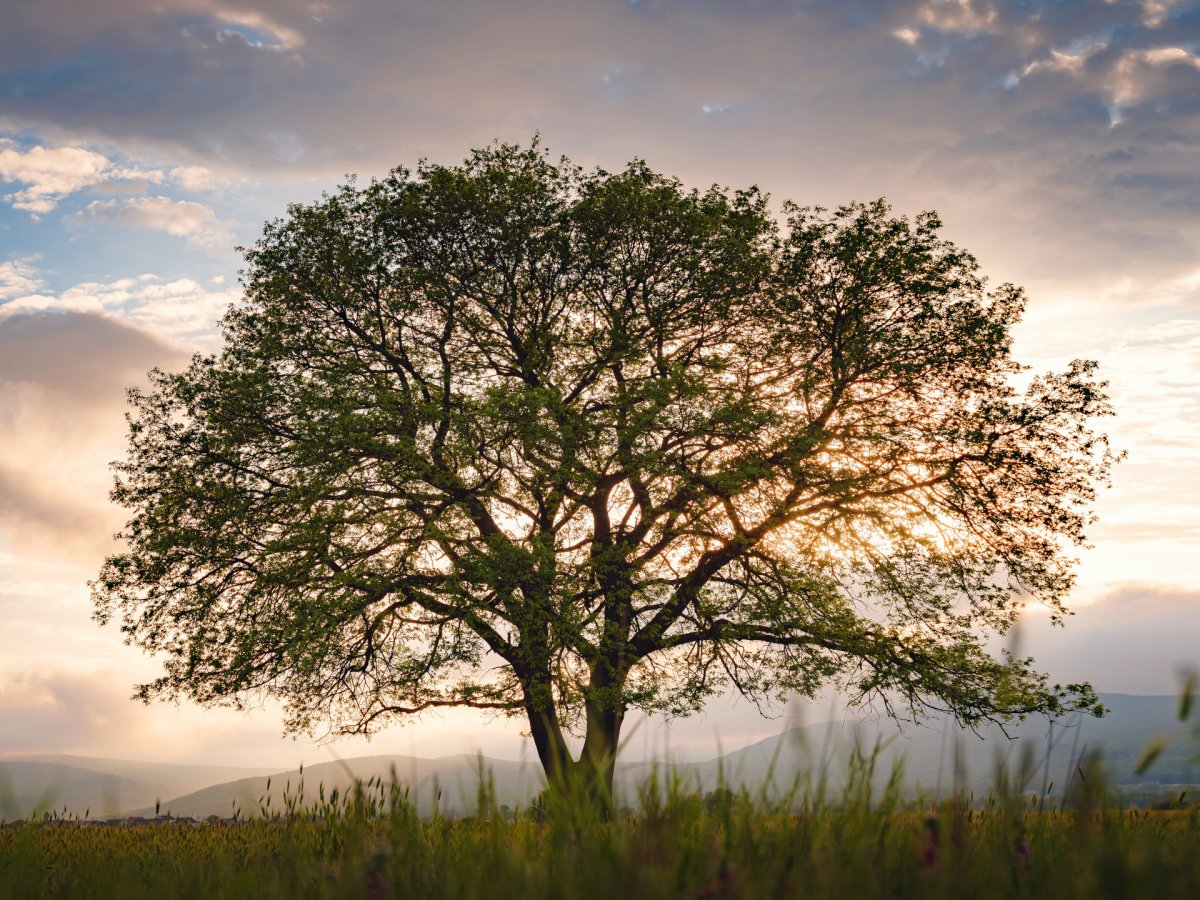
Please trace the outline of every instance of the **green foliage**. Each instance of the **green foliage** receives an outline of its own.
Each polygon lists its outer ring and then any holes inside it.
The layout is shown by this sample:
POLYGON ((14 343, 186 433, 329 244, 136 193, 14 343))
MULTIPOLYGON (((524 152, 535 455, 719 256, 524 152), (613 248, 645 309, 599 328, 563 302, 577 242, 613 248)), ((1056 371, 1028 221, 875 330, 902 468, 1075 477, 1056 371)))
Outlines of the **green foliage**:
POLYGON ((535 146, 480 149, 458 167, 426 164, 289 209, 246 253, 245 300, 224 317, 225 349, 131 394, 130 445, 112 496, 130 510, 125 552, 109 559, 93 587, 100 622, 118 615, 131 642, 165 657, 165 674, 140 695, 234 704, 261 693, 286 701, 290 727, 369 732, 389 718, 455 704, 525 716, 551 778, 572 769, 563 732, 584 734, 583 763, 606 781, 628 708, 686 715, 728 685, 757 700, 812 694, 830 680, 897 713, 946 708, 966 722, 1095 707, 1088 685, 1050 686, 1027 659, 995 659, 983 649, 988 632, 1005 632, 1025 602, 1040 601, 1061 617, 1095 490, 1113 459, 1089 423, 1110 410, 1090 361, 1013 388, 1021 369, 1008 352, 1025 297, 1010 284, 989 291, 972 256, 939 237, 937 216, 895 217, 883 201, 826 210, 787 205, 781 225, 758 189, 694 191, 636 161, 620 172, 585 172, 535 146))

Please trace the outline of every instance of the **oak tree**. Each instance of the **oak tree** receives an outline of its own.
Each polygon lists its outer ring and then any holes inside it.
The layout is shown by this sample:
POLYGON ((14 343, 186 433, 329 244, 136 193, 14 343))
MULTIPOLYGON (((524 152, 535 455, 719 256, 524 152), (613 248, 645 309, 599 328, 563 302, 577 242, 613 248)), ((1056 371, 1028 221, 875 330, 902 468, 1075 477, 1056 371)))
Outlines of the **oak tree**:
POLYGON ((130 510, 123 551, 109 558, 93 587, 99 620, 118 616, 130 641, 165 658, 165 674, 138 689, 142 697, 238 704, 255 695, 283 699, 289 728, 368 733, 399 717, 456 705, 524 717, 551 783, 609 787, 623 721, 630 709, 685 715, 730 687, 755 700, 814 694, 828 683, 899 713, 946 709, 966 723, 1096 706, 1088 685, 1052 686, 1031 660, 989 653, 988 640, 1012 626, 1025 603, 1040 602, 1061 618, 1094 494, 1114 459, 1091 420, 1111 412, 1091 361, 1031 379, 1009 353, 1025 299, 1012 284, 989 289, 973 256, 940 237, 938 216, 895 217, 883 201, 830 211, 787 204, 777 217, 759 190, 692 190, 636 161, 616 174, 553 160, 538 146, 490 146, 455 167, 428 163, 288 209, 245 254, 244 299, 223 318, 224 348, 132 394, 128 459, 119 464, 114 499, 130 510), (578 760, 567 740, 583 737, 578 760))

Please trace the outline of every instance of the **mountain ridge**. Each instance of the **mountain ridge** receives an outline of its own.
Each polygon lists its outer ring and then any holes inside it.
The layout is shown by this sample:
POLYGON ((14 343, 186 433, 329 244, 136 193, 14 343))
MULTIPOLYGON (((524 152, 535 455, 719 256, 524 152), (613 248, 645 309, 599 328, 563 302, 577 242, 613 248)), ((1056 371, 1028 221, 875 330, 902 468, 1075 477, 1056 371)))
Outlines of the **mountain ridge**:
MULTIPOLYGON (((1174 714, 1179 700, 1171 695, 1101 694, 1111 713, 1102 719, 1078 718, 1051 725, 1037 718, 1009 729, 1016 736, 1010 740, 995 726, 982 727, 978 738, 955 728, 945 718, 932 717, 923 725, 904 726, 884 717, 834 720, 797 727, 699 762, 618 761, 615 781, 619 803, 634 805, 639 789, 653 773, 677 779, 686 787, 707 792, 721 785, 782 795, 792 784, 823 779, 834 797, 848 779, 855 746, 865 756, 875 752, 875 784, 878 790, 903 759, 907 792, 942 796, 951 791, 986 792, 1001 767, 1012 776, 1027 757, 1025 776, 1033 789, 1061 789, 1084 754, 1103 746, 1111 781, 1122 786, 1188 783, 1200 777, 1199 747, 1190 744, 1174 714), (1148 745, 1164 735, 1170 740, 1149 774, 1137 776, 1136 763, 1148 745)), ((0 814, 12 817, 15 797, 29 809, 46 793, 46 780, 55 773, 64 781, 54 797, 75 814, 113 807, 94 802, 120 796, 123 815, 152 815, 156 809, 183 817, 246 815, 283 811, 286 796, 295 797, 303 780, 305 805, 337 789, 343 796, 357 781, 386 784, 395 775, 423 815, 437 808, 456 815, 473 811, 479 792, 481 772, 489 778, 497 805, 526 805, 545 783, 537 761, 504 760, 464 753, 432 757, 380 754, 312 764, 297 769, 144 762, 53 754, 21 754, 0 758, 0 802, 6 796, 3 779, 22 774, 31 781, 18 791, 10 786, 0 814), (14 772, 13 766, 59 766, 58 770, 14 772), (91 787, 82 773, 91 773, 91 787)))

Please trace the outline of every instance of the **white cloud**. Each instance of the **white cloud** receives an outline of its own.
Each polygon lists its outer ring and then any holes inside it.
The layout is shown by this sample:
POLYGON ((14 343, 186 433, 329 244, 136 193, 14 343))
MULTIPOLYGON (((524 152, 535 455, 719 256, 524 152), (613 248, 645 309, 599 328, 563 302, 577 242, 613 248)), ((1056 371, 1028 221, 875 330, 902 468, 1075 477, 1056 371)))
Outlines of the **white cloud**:
POLYGON ((1158 71, 1169 66, 1184 65, 1200 70, 1200 56, 1178 46, 1128 51, 1113 68, 1106 85, 1111 101, 1119 105, 1125 105, 1141 101, 1153 92, 1158 71))
POLYGON ((50 212, 65 196, 107 180, 114 175, 114 167, 108 159, 97 153, 77 147, 50 148, 35 146, 25 152, 9 145, 0 151, 0 179, 24 185, 18 190, 4 197, 16 208, 39 214, 50 212))
POLYGON ((1174 7, 1180 4, 1184 0, 1142 0, 1143 15, 1142 20, 1145 25, 1151 28, 1158 28, 1163 24, 1174 7))
POLYGON ((212 190, 222 183, 223 179, 211 170, 203 166, 192 165, 173 168, 169 174, 183 189, 192 192, 202 192, 212 190))
MULTIPOLYGON (((215 343, 216 323, 232 303, 238 302, 242 296, 240 288, 209 291, 188 277, 168 282, 141 282, 131 288, 118 283, 96 286, 95 296, 106 309, 119 313, 122 317, 151 331, 180 340, 197 341, 207 344, 215 343)), ((82 293, 87 286, 71 289, 82 293)))
POLYGON ((93 201, 77 217, 158 231, 182 238, 209 251, 220 252, 229 249, 232 238, 226 226, 219 221, 211 208, 192 201, 176 200, 161 196, 118 200, 93 201))
POLYGON ((978 33, 988 31, 995 22, 997 17, 996 10, 989 7, 982 9, 976 8, 984 4, 977 4, 970 0, 928 0, 918 13, 919 20, 936 30, 947 33, 978 33))
POLYGON ((1136 444, 1137 455, 1143 461, 1176 467, 1190 466, 1200 472, 1200 401, 1196 392, 1200 381, 1200 318, 1179 316, 1129 330, 1121 341, 1110 348, 1103 358, 1105 369, 1114 386, 1113 392, 1119 413, 1119 426, 1136 444))
POLYGON ((1038 623, 1036 616, 1025 616, 1020 651, 1032 655, 1042 669, 1050 673, 1055 682, 1089 681, 1100 691, 1142 694, 1164 694, 1177 692, 1180 672, 1196 666, 1195 636, 1200 610, 1200 594, 1186 584, 1172 584, 1126 582, 1112 583, 1096 603, 1079 606, 1062 631, 1038 623))
POLYGON ((119 164, 98 152, 80 147, 59 147, 33 146, 23 150, 12 140, 0 137, 0 181, 19 185, 18 189, 5 195, 4 199, 15 208, 27 211, 36 217, 54 210, 66 197, 83 190, 105 184, 136 181, 159 185, 173 183, 188 192, 205 192, 216 188, 225 180, 206 167, 195 165, 162 168, 119 164))
POLYGON ((30 258, 24 258, 0 262, 0 301, 34 293, 42 287, 42 282, 30 258))
POLYGON ((252 47, 277 51, 297 49, 304 44, 304 37, 299 31, 285 26, 257 11, 229 8, 216 10, 215 16, 222 22, 232 27, 218 32, 218 39, 239 38, 252 47))
MULTIPOLYGON (((1110 104, 1118 108, 1141 102, 1154 93, 1163 70, 1169 67, 1182 65, 1200 70, 1200 55, 1180 47, 1155 47, 1157 48, 1126 50, 1107 69, 1098 86, 1110 104)), ((1004 83, 1007 88, 1014 88, 1027 77, 1040 72, 1060 73, 1079 79, 1091 78, 1087 66, 1090 59, 1109 45, 1103 40, 1093 40, 1086 44, 1078 42, 1065 50, 1051 48, 1047 57, 1030 62, 1020 70, 1010 73, 1004 83)))
MULTIPOLYGON (((159 336, 190 346, 213 349, 218 343, 216 323, 230 305, 241 300, 240 287, 208 289, 189 277, 166 281, 153 274, 144 274, 134 278, 124 278, 109 282, 84 282, 57 293, 35 291, 15 297, 0 305, 0 318, 22 312, 52 310, 66 312, 101 314, 130 323, 159 336)), ((40 284, 33 269, 24 275, 35 288, 40 284)))
POLYGON ((1106 48, 1106 43, 1096 41, 1085 46, 1064 50, 1050 49, 1050 57, 1029 63, 1019 74, 1013 74, 1009 76, 1008 86, 1012 87, 1028 76, 1041 71, 1062 72, 1080 75, 1084 65, 1093 54, 1106 48))
POLYGON ((535 751, 515 720, 489 719, 477 711, 453 710, 419 720, 420 727, 393 727, 370 741, 363 738, 342 738, 325 746, 302 737, 294 740, 280 735, 281 708, 272 701, 243 712, 226 709, 203 709, 192 703, 145 705, 129 697, 135 681, 154 677, 160 672, 134 649, 122 647, 113 627, 102 630, 80 615, 81 626, 118 648, 119 655, 83 663, 63 658, 6 660, 0 670, 0 755, 23 753, 63 753, 166 761, 260 766, 275 765, 281 769, 362 755, 395 754, 438 756, 479 750, 497 758, 536 760, 535 751))

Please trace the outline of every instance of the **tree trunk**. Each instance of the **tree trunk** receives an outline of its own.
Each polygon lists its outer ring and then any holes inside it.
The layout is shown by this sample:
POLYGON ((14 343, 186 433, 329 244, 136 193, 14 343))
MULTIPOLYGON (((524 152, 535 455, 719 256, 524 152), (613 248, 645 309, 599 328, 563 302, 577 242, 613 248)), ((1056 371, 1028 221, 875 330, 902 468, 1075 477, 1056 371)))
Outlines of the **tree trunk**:
POLYGON ((604 810, 611 810, 614 805, 613 787, 616 758, 623 719, 623 711, 607 704, 596 706, 588 704, 585 741, 578 764, 580 779, 589 796, 604 810))
POLYGON ((613 808, 613 784, 616 758, 624 715, 624 705, 621 701, 620 680, 615 674, 613 665, 601 663, 592 670, 586 704, 586 729, 584 746, 579 759, 580 776, 593 800, 606 810, 613 808))
POLYGON ((552 702, 548 698, 548 685, 545 693, 536 689, 526 691, 526 709, 532 737, 547 780, 548 788, 569 804, 588 803, 606 817, 614 809, 613 784, 615 762, 624 712, 609 705, 590 701, 586 709, 586 731, 583 749, 577 762, 572 757, 552 702))
POLYGON ((543 698, 530 697, 530 691, 526 691, 526 710, 534 743, 548 783, 551 789, 560 790, 566 788, 572 779, 575 764, 571 757, 552 701, 549 697, 549 686, 544 690, 547 696, 543 698))

